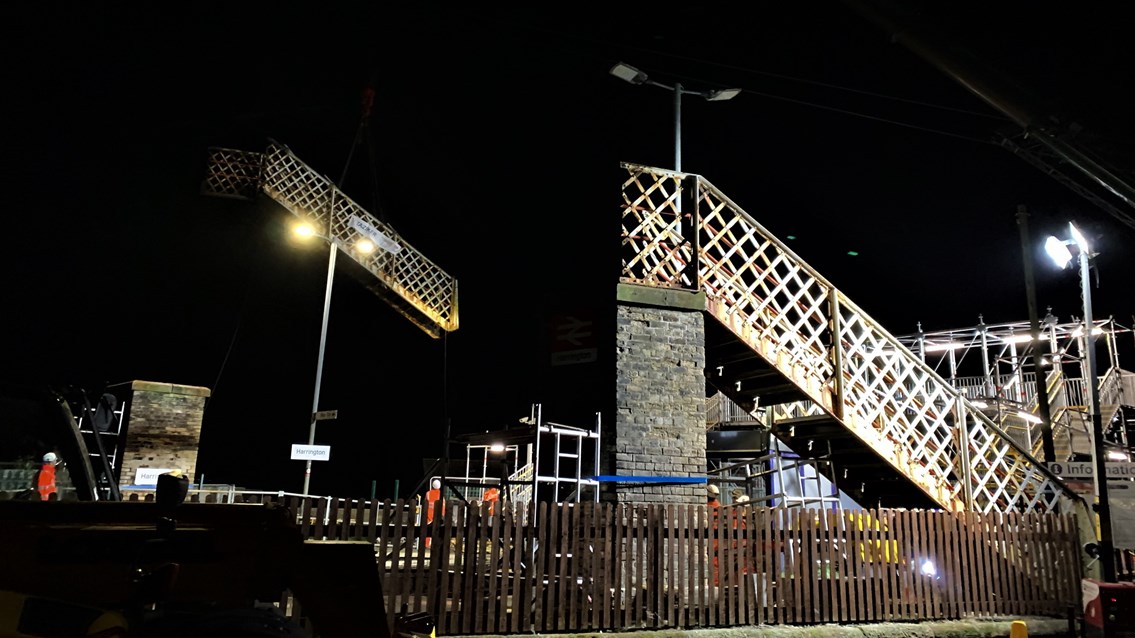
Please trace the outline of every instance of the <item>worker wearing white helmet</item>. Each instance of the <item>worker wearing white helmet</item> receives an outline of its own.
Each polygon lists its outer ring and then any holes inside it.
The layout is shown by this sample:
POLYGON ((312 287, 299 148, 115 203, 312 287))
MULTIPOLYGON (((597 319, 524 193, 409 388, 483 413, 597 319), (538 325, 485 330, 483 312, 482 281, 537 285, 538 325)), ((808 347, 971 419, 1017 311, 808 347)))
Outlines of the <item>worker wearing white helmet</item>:
POLYGON ((40 499, 45 501, 57 499, 59 496, 56 484, 56 466, 60 464, 58 456, 53 452, 46 452, 42 458, 41 466, 36 478, 36 486, 40 499))

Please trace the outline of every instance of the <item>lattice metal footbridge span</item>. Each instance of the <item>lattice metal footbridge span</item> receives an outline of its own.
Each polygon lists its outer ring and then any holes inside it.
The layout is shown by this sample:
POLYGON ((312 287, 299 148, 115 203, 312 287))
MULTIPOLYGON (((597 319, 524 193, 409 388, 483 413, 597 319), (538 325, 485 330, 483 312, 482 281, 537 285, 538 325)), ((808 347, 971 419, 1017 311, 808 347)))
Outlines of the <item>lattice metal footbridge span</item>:
POLYGON ((374 277, 366 279, 368 287, 413 323, 435 338, 458 328, 457 280, 412 247, 392 228, 374 217, 344 193, 329 179, 304 163, 285 146, 273 141, 263 153, 221 148, 210 148, 207 173, 202 185, 202 193, 214 196, 252 199, 261 191, 299 218, 311 224, 374 277), (360 236, 377 237, 379 250, 365 255, 349 249, 360 236))

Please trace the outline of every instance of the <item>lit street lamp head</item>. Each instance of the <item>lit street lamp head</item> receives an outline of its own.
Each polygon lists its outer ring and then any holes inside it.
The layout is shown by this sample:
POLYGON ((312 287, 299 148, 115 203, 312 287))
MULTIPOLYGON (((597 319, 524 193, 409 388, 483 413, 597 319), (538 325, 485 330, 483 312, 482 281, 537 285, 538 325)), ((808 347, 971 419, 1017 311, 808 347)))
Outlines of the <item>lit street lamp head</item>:
POLYGON ((1057 266, 1062 269, 1067 267, 1068 263, 1072 260, 1072 256, 1065 242, 1053 236, 1049 236, 1045 243, 1045 251, 1057 266))
POLYGON ((312 226, 306 223, 298 223, 293 226, 293 233, 299 237, 304 238, 308 238, 316 236, 316 231, 312 226))
POLYGON ((1068 246, 1073 244, 1077 246, 1081 254, 1086 256, 1091 257, 1090 247, 1086 238, 1073 223, 1068 223, 1072 240, 1061 240, 1054 236, 1049 236, 1045 241, 1045 251, 1059 268, 1064 269, 1071 261, 1073 257, 1068 246))

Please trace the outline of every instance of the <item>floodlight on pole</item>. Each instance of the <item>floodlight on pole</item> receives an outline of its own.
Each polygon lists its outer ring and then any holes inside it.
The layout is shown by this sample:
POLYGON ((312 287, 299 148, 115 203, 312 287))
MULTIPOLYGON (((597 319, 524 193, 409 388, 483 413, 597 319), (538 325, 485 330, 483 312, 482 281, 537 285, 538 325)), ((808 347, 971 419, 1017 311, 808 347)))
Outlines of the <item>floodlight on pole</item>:
POLYGON ((1085 330, 1083 334, 1084 344, 1084 358, 1090 401, 1094 468, 1093 481, 1098 500, 1098 510, 1100 533, 1099 556, 1104 582, 1115 582, 1116 577, 1112 522, 1107 481, 1105 444, 1099 395, 1099 387, 1095 349, 1096 332, 1092 312, 1090 277, 1090 259, 1094 256, 1087 240, 1076 226, 1070 222, 1069 229, 1073 240, 1061 240, 1052 236, 1047 238, 1045 248, 1056 264, 1062 268, 1066 267, 1071 260, 1071 254, 1067 246, 1076 244, 1079 254, 1080 270, 1085 330))
POLYGON ((640 70, 622 62, 618 62, 608 71, 611 75, 634 85, 646 84, 666 89, 673 92, 674 114, 674 168, 675 172, 681 172, 681 98, 683 94, 697 95, 709 101, 723 101, 730 100, 741 92, 740 88, 721 89, 709 91, 695 91, 684 88, 681 83, 669 85, 650 79, 648 75, 640 70))

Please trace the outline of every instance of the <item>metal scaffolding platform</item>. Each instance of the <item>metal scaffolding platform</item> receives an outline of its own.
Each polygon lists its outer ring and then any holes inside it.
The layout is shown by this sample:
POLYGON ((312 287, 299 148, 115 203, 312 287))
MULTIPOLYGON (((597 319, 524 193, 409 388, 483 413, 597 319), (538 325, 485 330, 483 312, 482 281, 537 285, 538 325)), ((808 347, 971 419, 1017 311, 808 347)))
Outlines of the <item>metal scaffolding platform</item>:
MULTIPOLYGON (((450 474, 442 478, 468 500, 479 500, 487 488, 495 487, 500 490, 501 498, 519 503, 599 501, 599 458, 601 438, 601 421, 598 413, 593 430, 542 421, 542 405, 535 403, 529 416, 520 420, 515 427, 455 437, 453 442, 465 446, 464 475, 450 474)), ((450 462, 450 469, 458 467, 460 462, 450 462)))

